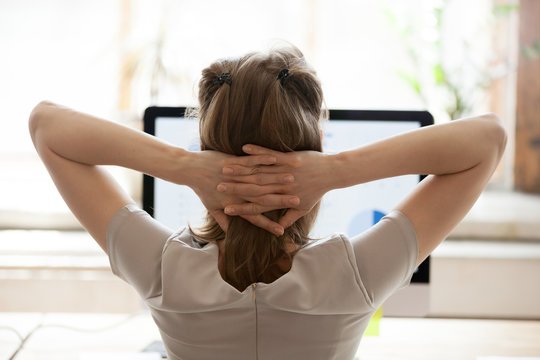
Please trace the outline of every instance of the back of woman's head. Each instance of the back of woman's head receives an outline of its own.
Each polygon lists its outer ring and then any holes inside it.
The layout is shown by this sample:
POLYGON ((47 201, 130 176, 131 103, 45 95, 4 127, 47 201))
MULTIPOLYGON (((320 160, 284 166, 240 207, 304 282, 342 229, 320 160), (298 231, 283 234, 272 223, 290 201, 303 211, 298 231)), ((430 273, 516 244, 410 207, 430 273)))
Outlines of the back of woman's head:
MULTIPOLYGON (((243 145, 250 143, 285 152, 304 150, 322 151, 319 123, 324 114, 322 110, 323 98, 321 86, 314 71, 305 61, 301 52, 292 46, 263 53, 252 53, 237 59, 219 60, 203 70, 199 86, 199 111, 201 150, 213 150, 236 155, 246 155, 242 150, 243 145)), ((198 235, 206 240, 215 241, 225 240, 220 266, 224 279, 241 291, 254 282, 272 282, 284 273, 277 261, 290 258, 291 254, 286 250, 286 243, 291 241, 300 246, 305 244, 318 210, 317 205, 312 211, 298 220, 279 237, 253 225, 240 217, 230 217, 226 233, 209 214, 198 235)), ((275 221, 285 214, 286 209, 267 212, 263 215, 275 221)))

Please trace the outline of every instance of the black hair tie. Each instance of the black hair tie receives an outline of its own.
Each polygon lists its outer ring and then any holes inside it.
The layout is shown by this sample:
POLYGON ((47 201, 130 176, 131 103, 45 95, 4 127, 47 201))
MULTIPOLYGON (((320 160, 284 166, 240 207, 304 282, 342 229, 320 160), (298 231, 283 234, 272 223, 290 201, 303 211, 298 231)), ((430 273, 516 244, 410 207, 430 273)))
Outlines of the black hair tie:
POLYGON ((289 79, 294 75, 291 73, 289 73, 289 69, 285 69, 287 68, 283 69, 279 72, 277 79, 280 80, 282 85, 284 85, 291 80, 289 79))
POLYGON ((230 86, 232 82, 231 80, 231 76, 229 72, 224 72, 219 76, 215 76, 217 77, 213 80, 213 84, 216 85, 222 86, 225 82, 226 83, 230 86))

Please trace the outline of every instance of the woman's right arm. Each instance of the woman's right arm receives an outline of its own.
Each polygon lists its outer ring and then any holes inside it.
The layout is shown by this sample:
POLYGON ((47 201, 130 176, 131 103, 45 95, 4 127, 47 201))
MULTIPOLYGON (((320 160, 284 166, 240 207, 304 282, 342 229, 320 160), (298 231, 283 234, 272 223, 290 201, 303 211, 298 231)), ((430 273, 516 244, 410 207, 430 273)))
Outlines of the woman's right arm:
MULTIPOLYGON (((250 154, 271 154, 277 156, 277 164, 255 170, 237 163, 226 166, 235 174, 231 178, 245 183, 225 183, 227 192, 241 195, 247 191, 253 192, 257 190, 253 176, 261 178, 262 174, 270 172, 289 173, 294 176, 294 183, 288 186, 284 193, 298 195, 301 204, 287 213, 280 223, 286 227, 311 209, 318 200, 329 190, 347 187, 384 178, 408 174, 430 174, 395 209, 403 213, 413 224, 418 238, 418 265, 426 258, 464 217, 478 198, 495 169, 503 154, 506 142, 506 133, 495 113, 453 121, 445 124, 430 126, 395 136, 352 150, 333 155, 310 152, 281 153, 251 145, 245 150, 250 154)), ((234 215, 262 210, 247 204, 226 207, 225 212, 234 215)))

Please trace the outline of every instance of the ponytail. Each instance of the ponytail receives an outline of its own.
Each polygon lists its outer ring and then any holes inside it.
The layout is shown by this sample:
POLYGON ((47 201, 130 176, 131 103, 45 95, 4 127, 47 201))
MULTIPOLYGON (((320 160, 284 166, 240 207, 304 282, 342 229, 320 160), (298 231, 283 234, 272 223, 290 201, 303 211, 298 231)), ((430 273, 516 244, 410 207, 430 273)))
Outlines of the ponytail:
MULTIPOLYGON (((299 50, 293 47, 273 51, 268 54, 253 53, 236 60, 221 60, 203 70, 199 88, 199 109, 201 150, 214 150, 237 155, 246 155, 242 150, 243 145, 250 143, 284 152, 302 150, 322 151, 319 129, 319 122, 324 115, 322 111, 322 89, 313 69, 308 66, 299 50)), ((256 282, 270 283, 289 270, 282 260, 291 260, 295 253, 287 251, 287 244, 292 242, 299 248, 306 245, 309 239, 308 235, 318 212, 318 203, 310 212, 286 229, 282 236, 277 236, 262 229, 239 217, 230 217, 226 234, 208 213, 205 225, 196 232, 197 236, 208 241, 225 242, 220 259, 220 271, 225 280, 240 291, 256 282)), ((286 213, 286 208, 263 213, 270 219, 277 222, 286 213)))

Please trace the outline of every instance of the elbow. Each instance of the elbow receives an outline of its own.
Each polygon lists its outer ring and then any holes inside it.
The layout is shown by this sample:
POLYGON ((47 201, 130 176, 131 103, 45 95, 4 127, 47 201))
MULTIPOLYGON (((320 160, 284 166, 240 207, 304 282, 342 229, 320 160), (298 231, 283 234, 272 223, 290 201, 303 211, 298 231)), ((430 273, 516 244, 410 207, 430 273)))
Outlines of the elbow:
POLYGON ((487 139, 487 143, 491 145, 490 146, 493 152, 497 156, 497 160, 501 158, 504 152, 507 142, 508 135, 506 130, 502 121, 498 115, 494 113, 488 113, 481 116, 481 117, 485 124, 485 134, 487 139))
POLYGON ((30 115, 28 124, 30 136, 35 144, 36 139, 39 129, 43 127, 43 122, 46 117, 47 109, 54 105, 53 103, 46 101, 42 101, 36 105, 33 109, 30 115))
POLYGON ((505 150, 508 138, 508 134, 501 119, 497 114, 493 113, 489 113, 493 126, 492 132, 493 132, 492 136, 494 144, 497 150, 499 160, 501 158, 505 150))

